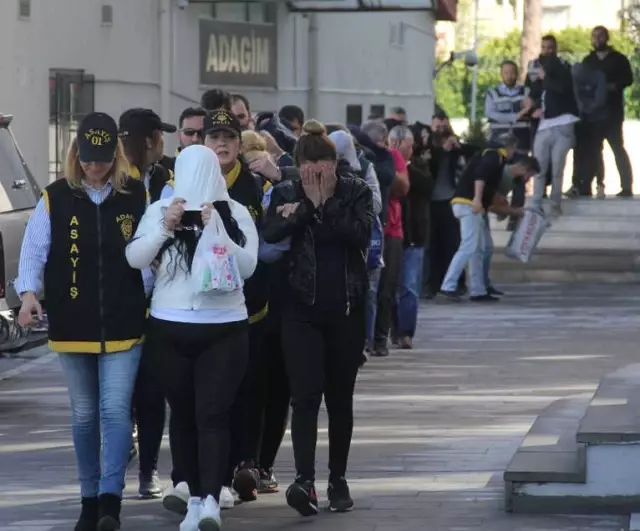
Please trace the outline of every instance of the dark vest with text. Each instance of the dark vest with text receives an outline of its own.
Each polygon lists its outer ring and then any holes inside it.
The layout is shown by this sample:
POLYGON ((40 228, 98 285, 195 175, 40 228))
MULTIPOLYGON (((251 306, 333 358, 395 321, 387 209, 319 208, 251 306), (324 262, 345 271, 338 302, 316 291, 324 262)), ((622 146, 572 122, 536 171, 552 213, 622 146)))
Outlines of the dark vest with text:
POLYGON ((71 188, 65 179, 61 179, 48 186, 43 193, 49 213, 51 226, 51 243, 44 274, 44 282, 49 323, 49 346, 54 352, 107 353, 127 350, 142 340, 145 321, 146 303, 141 271, 129 267, 124 250, 133 236, 146 207, 146 190, 142 181, 130 177, 125 187, 126 193, 111 193, 100 206, 93 203, 84 190, 71 188))

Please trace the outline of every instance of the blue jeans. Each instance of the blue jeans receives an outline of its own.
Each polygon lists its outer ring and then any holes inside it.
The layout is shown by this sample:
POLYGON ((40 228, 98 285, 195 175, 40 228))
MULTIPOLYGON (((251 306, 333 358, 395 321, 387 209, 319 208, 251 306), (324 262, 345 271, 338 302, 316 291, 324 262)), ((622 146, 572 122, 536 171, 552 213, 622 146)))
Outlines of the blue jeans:
POLYGON ((422 286, 423 270, 423 262, 427 253, 424 247, 406 247, 403 252, 402 269, 397 301, 397 337, 413 337, 415 333, 416 328, 419 300, 422 286))
POLYGON ((377 314, 378 300, 378 290, 382 268, 369 270, 369 287, 366 300, 366 346, 372 346, 374 338, 374 332, 377 314))
POLYGON ((125 478, 132 441, 132 423, 131 412, 133 391, 141 355, 141 345, 136 345, 131 350, 108 354, 93 354, 59 353, 59 359, 68 385, 72 414, 72 434, 76 456, 82 497, 93 497, 106 493, 121 496, 125 485, 125 478), (101 463, 101 445, 102 449, 102 468, 101 463))
POLYGON ((469 264, 469 291, 471 296, 481 296, 487 294, 483 267, 484 251, 486 243, 486 225, 483 214, 473 214, 471 205, 459 203, 452 205, 453 214, 459 221, 460 225, 461 243, 448 268, 441 290, 447 292, 456 292, 459 278, 469 264))
POLYGON ((485 282, 485 287, 488 288, 492 285, 490 278, 490 271, 492 259, 494 251, 494 245, 490 228, 490 223, 488 214, 484 214, 484 239, 483 262, 483 271, 485 282))

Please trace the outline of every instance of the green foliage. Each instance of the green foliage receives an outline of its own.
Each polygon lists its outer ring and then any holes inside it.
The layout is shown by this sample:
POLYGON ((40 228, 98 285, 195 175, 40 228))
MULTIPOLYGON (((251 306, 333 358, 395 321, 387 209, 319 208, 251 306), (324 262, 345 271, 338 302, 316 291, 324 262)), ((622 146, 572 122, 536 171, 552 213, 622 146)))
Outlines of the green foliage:
POLYGON ((477 146, 484 146, 488 139, 487 131, 487 127, 482 120, 476 120, 475 122, 471 123, 469 128, 462 136, 462 140, 466 143, 477 146))
MULTIPOLYGON (((486 91, 500 83, 499 67, 503 60, 509 59, 519 63, 521 32, 516 30, 503 37, 488 40, 481 45, 479 49, 477 108, 478 120, 484 118, 484 100, 486 91)), ((472 86, 472 72, 457 60, 452 66, 444 69, 438 76, 434 83, 437 103, 452 117, 470 117, 472 86)), ((559 45, 559 55, 571 63, 581 61, 591 50, 590 29, 579 27, 565 29, 555 34, 559 45)), ((628 56, 636 76, 640 73, 640 58, 635 51, 635 43, 630 36, 619 32, 611 31, 611 44, 619 51, 628 56)), ((640 84, 635 83, 625 91, 626 117, 634 119, 640 118, 640 84)))

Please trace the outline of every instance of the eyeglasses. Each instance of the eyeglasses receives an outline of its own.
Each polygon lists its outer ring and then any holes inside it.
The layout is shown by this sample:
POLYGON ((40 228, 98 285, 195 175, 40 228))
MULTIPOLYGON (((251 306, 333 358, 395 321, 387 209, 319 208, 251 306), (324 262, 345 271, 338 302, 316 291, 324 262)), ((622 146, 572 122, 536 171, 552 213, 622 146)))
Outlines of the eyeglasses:
POLYGON ((191 137, 197 134, 198 136, 202 137, 204 136, 204 132, 202 129, 198 129, 186 128, 185 129, 181 129, 180 132, 186 136, 191 137))

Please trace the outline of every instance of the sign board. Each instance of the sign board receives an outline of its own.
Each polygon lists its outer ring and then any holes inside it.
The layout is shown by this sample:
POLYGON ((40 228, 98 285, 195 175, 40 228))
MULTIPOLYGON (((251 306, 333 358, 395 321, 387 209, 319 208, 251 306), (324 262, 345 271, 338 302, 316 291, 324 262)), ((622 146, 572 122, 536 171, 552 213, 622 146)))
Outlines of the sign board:
POLYGON ((434 10, 436 7, 436 0, 292 0, 289 5, 293 11, 316 11, 320 12, 361 11, 421 11, 434 10))
POLYGON ((277 87, 277 32, 275 24, 260 24, 220 21, 211 19, 201 18, 199 22, 200 70, 200 84, 206 86, 232 86, 277 87))

